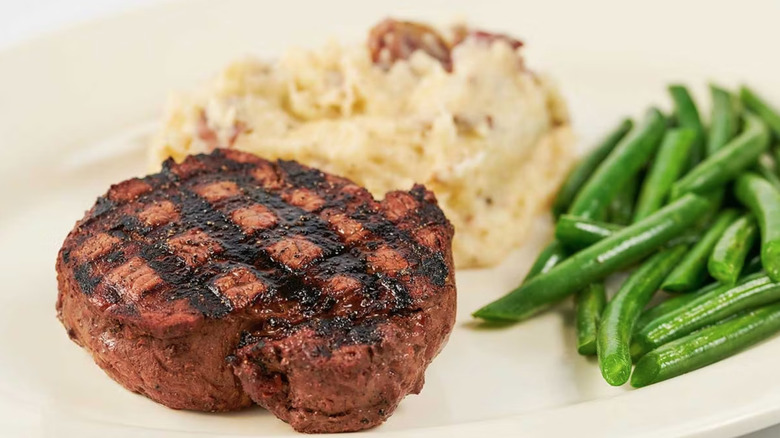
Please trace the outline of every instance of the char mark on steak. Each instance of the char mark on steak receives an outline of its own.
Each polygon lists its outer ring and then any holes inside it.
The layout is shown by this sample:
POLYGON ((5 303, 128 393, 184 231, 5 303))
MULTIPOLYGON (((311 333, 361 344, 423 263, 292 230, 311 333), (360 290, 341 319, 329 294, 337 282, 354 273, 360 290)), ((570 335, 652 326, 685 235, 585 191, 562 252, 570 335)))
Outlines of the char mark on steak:
MULTIPOLYGON (((265 298, 277 304, 301 306, 300 312, 315 311, 314 306, 325 304, 317 298, 336 274, 358 282, 360 295, 372 300, 369 306, 357 306, 349 317, 359 317, 361 312, 402 311, 413 303, 405 284, 393 278, 421 274, 431 283, 441 286, 449 273, 444 254, 414 240, 413 232, 446 224, 446 220, 434 204, 432 216, 421 187, 401 196, 419 208, 421 223, 402 228, 379 214, 378 206, 365 191, 350 183, 289 161, 255 163, 230 161, 226 156, 237 152, 219 150, 211 156, 196 156, 179 166, 167 161, 163 173, 116 185, 89 215, 88 232, 79 234, 64 250, 77 255, 74 266, 84 293, 95 294, 94 301, 142 314, 147 304, 153 304, 157 310, 167 302, 186 299, 194 310, 209 318, 220 318, 252 302, 225 295, 219 280, 232 273, 261 282, 265 290, 250 299, 265 298), (101 207, 111 202, 112 208, 101 207)), ((288 315, 292 321, 301 316, 288 315)))
MULTIPOLYGON (((350 181, 289 161, 270 162, 243 152, 219 149, 208 155, 191 156, 181 163, 166 160, 162 172, 113 185, 68 235, 58 258, 59 316, 77 342, 89 349, 105 371, 125 386, 172 407, 207 410, 231 410, 247 405, 249 397, 303 431, 344 431, 365 428, 383 421, 406 393, 419 391, 425 366, 439 350, 453 325, 455 296, 451 249, 452 229, 430 193, 419 185, 409 192, 392 192, 381 202, 350 181), (301 400, 301 384, 320 378, 303 370, 309 360, 327 369, 344 369, 344 360, 356 354, 387 359, 384 365, 358 360, 351 372, 406 373, 405 378, 391 385, 372 382, 381 394, 361 402, 324 405, 301 400), (210 356, 194 372, 191 363, 199 351, 210 356), (136 369, 147 355, 155 361, 144 370, 136 369), (311 348, 303 355, 296 349, 305 343, 311 348), (406 360, 386 356, 404 353, 406 360), (191 392, 189 400, 180 394, 191 392)), ((324 398, 343 401, 355 394, 336 394, 342 386, 321 383, 324 398)))

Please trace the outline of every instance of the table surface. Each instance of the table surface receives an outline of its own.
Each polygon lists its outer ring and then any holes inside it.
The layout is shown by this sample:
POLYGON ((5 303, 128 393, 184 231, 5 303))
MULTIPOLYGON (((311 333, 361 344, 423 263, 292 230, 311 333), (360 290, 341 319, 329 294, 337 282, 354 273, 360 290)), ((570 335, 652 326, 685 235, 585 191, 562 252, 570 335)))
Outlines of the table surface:
MULTIPOLYGON (((15 0, 0 0, 0 50, 9 46, 39 35, 74 25, 94 18, 149 5, 166 0, 70 0, 65 2, 57 0, 29 0, 22 2, 15 0)), ((772 438, 780 436, 780 424, 745 436, 742 438, 772 438)))

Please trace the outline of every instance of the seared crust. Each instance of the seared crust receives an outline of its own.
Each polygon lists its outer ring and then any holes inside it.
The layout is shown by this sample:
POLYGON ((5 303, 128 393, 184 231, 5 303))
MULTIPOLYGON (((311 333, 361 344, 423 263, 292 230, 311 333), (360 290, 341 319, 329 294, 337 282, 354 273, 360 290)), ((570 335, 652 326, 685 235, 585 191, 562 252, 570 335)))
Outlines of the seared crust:
POLYGON ((174 408, 223 411, 249 406, 250 397, 301 431, 345 431, 366 428, 384 421, 407 392, 419 392, 425 367, 442 346, 454 323, 455 291, 450 244, 453 232, 431 193, 417 185, 409 192, 391 192, 381 204, 355 183, 288 161, 271 162, 235 150, 218 150, 211 154, 190 157, 178 165, 168 160, 161 173, 113 185, 66 238, 57 261, 59 287, 58 314, 73 340, 88 349, 107 374, 128 388, 174 408), (377 390, 360 398, 365 389, 349 385, 360 374, 377 390), (271 388, 269 381, 283 374, 288 384, 271 388), (358 349, 360 360, 344 369, 347 360, 358 349), (319 360, 300 349, 317 346, 319 360), (313 392, 311 386, 319 377, 321 384, 313 392))

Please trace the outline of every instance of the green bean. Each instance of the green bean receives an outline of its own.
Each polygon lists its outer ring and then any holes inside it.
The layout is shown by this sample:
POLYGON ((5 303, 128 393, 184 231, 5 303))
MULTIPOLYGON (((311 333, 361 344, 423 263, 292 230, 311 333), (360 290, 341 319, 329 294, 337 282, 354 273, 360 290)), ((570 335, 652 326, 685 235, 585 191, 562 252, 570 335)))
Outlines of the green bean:
POLYGON ((592 283, 586 287, 577 294, 576 309, 576 325, 578 352, 582 355, 596 355, 596 342, 598 326, 602 312, 606 303, 606 291, 603 283, 592 283))
POLYGON ((612 131, 583 159, 578 163, 570 173, 558 192, 552 207, 553 214, 556 218, 567 211, 579 190, 586 182, 596 169, 615 147, 626 134, 630 131, 633 126, 633 121, 630 119, 625 119, 612 131))
POLYGON ((696 138, 696 132, 689 129, 674 129, 666 133, 657 154, 643 183, 634 213, 634 221, 640 220, 659 209, 664 204, 671 186, 683 172, 687 165, 688 156, 696 138))
POLYGON ((622 186, 612 201, 608 206, 608 216, 611 223, 622 225, 626 225, 632 222, 633 213, 638 187, 638 177, 633 177, 627 181, 623 187, 622 186))
POLYGON ((702 237, 663 282, 662 289, 666 291, 677 292, 684 292, 693 290, 699 287, 705 279, 708 259, 718 241, 727 228, 737 219, 738 211, 730 209, 720 213, 702 237))
POLYGON ((758 236, 758 226, 753 216, 749 214, 741 217, 735 221, 728 227, 715 245, 708 261, 708 271, 712 277, 724 284, 733 284, 737 281, 746 259, 747 255, 758 236))
POLYGON ((753 90, 746 86, 742 86, 740 90, 740 96, 746 107, 758 115, 772 130, 776 137, 780 137, 780 115, 777 109, 773 107, 757 95, 753 90))
POLYGON ((634 335, 631 346, 632 357, 638 358, 664 344, 687 335, 703 327, 715 323, 745 310, 757 307, 780 300, 780 284, 773 282, 766 274, 754 274, 749 281, 744 281, 735 286, 724 285, 698 297, 694 300, 650 322, 634 335))
POLYGON ((539 312, 591 283, 601 280, 608 275, 645 257, 667 242, 685 231, 711 206, 705 198, 691 194, 683 197, 640 222, 632 225, 571 256, 549 271, 518 287, 499 299, 474 312, 475 317, 490 320, 523 320, 539 312))
POLYGON ((554 240, 544 248, 535 261, 523 281, 527 282, 538 275, 548 272, 550 270, 568 256, 568 254, 558 240, 554 240))
POLYGON ((642 387, 683 374, 713 363, 735 354, 771 336, 780 330, 780 304, 773 304, 750 312, 738 317, 728 320, 662 346, 641 358, 636 365, 631 381, 633 387, 642 387))
POLYGON ((773 280, 780 281, 780 192, 764 179, 754 174, 746 173, 738 178, 734 188, 737 199, 751 210, 758 221, 761 239, 761 258, 764 269, 773 280))
MULTIPOLYGON (((572 253, 585 248, 625 228, 622 226, 600 221, 584 219, 569 215, 562 215, 556 227, 556 238, 566 249, 572 253)), ((700 233, 696 232, 688 231, 672 239, 668 242, 667 246, 674 246, 680 244, 691 245, 697 243, 700 239, 700 233)))
MULTIPOLYGON (((708 293, 718 288, 725 288, 729 286, 714 282, 701 288, 696 291, 684 294, 680 294, 673 296, 658 304, 645 310, 640 316, 636 324, 635 332, 642 330, 647 324, 663 315, 668 313, 681 307, 703 295, 708 293)), ((745 266, 745 275, 738 280, 737 285, 750 281, 758 277, 757 273, 761 270, 760 257, 754 257, 745 266)))
POLYGON ((657 109, 651 109, 647 113, 641 126, 635 128, 625 137, 619 143, 590 177, 575 197, 569 210, 569 214, 590 219, 601 219, 606 212, 606 208, 619 191, 631 178, 635 176, 650 158, 658 145, 665 129, 665 118, 657 109))
POLYGON ((649 308, 644 311, 637 322, 635 332, 642 330, 647 324, 663 315, 667 314, 693 301, 701 296, 711 292, 716 289, 726 290, 732 287, 746 283, 762 276, 760 262, 760 258, 757 257, 752 259, 745 267, 745 275, 740 278, 735 285, 731 286, 715 282, 709 284, 695 291, 684 294, 676 294, 655 306, 649 308))
POLYGON ((743 171, 755 163, 759 156, 767 149, 769 142, 769 131, 761 120, 751 114, 747 114, 745 118, 745 126, 744 131, 722 148, 702 162, 681 179, 674 184, 671 192, 672 200, 687 192, 705 193, 721 186, 737 176, 743 171))
POLYGON ((573 251, 579 250, 587 247, 609 236, 622 229, 622 226, 604 222, 580 218, 575 216, 565 214, 560 217, 555 230, 555 237, 564 247, 573 251))
POLYGON ((707 150, 708 156, 712 155, 734 138, 738 131, 739 127, 739 104, 738 99, 726 90, 714 85, 710 85, 712 104, 711 120, 707 150))
POLYGON ((645 327, 648 323, 662 315, 670 312, 690 302, 700 296, 718 287, 723 286, 718 283, 712 283, 693 292, 684 294, 677 294, 670 297, 658 304, 643 311, 635 325, 635 333, 645 327))
POLYGON ((690 150, 689 161, 689 167, 695 167, 704 157, 705 140, 704 137, 704 129, 700 119, 698 110, 689 92, 685 86, 681 85, 670 85, 668 89, 673 101, 675 108, 675 113, 680 127, 690 129, 695 132, 695 138, 690 150))
POLYGON ((657 289, 663 279, 685 253, 687 249, 683 244, 657 253, 640 266, 625 282, 617 293, 605 308, 598 329, 597 340, 597 353, 600 367, 603 377, 610 385, 618 386, 628 382, 631 372, 632 362, 630 352, 630 344, 635 324, 641 312, 657 289))

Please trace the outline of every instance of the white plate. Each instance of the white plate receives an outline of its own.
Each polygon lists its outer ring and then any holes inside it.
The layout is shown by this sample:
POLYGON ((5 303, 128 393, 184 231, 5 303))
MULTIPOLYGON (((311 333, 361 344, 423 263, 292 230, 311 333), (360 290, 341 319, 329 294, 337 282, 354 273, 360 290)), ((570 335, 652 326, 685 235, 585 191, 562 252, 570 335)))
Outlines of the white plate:
MULTIPOLYGON (((650 103, 666 104, 664 85, 673 79, 690 83, 703 101, 707 79, 730 85, 746 80, 780 103, 779 62, 775 45, 780 39, 779 2, 734 3, 658 1, 642 4, 618 1, 554 2, 421 1, 396 3, 301 0, 269 3, 244 1, 175 3, 99 21, 31 42, 0 54, 0 348, 0 429, 3 435, 36 436, 171 436, 189 432, 217 435, 246 434, 285 436, 295 432, 259 408, 223 415, 174 411, 126 391, 99 371, 87 354, 70 342, 55 316, 55 254, 71 225, 109 184, 143 172, 143 144, 155 125, 167 90, 189 88, 232 59, 248 53, 274 57, 287 45, 319 45, 329 34, 344 39, 362 39, 368 25, 389 14, 440 22, 463 17, 487 28, 507 31, 526 39, 530 65, 550 71, 560 80, 585 144, 625 114, 638 115, 650 103)), ((387 423, 367 434, 440 437, 505 436, 689 436, 693 435, 730 436, 780 422, 780 338, 713 366, 639 391, 610 387, 602 381, 595 363, 575 354, 570 310, 565 307, 523 324, 499 331, 476 330, 468 313, 514 286, 522 277, 550 230, 542 220, 529 244, 493 271, 458 272, 459 319, 449 345, 430 368, 422 395, 408 397, 387 423)))

